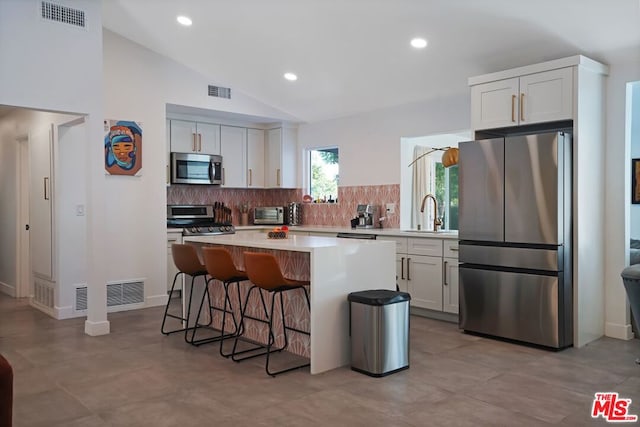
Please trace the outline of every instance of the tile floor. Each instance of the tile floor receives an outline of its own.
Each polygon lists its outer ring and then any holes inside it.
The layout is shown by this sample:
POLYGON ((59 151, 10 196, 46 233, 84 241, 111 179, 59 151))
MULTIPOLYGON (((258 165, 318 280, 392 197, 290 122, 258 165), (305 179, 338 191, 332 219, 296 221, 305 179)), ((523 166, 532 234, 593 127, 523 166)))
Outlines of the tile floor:
POLYGON ((110 314, 112 334, 100 337, 89 337, 83 333, 84 319, 57 321, 30 307, 25 300, 16 300, 0 294, 0 351, 14 367, 14 427, 193 426, 218 425, 243 426, 486 426, 607 425, 603 419, 591 420, 590 411, 594 392, 615 391, 632 400, 631 413, 640 415, 640 367, 633 362, 640 354, 640 340, 625 341, 603 338, 583 348, 551 352, 463 334, 452 324, 412 316, 410 369, 384 378, 372 378, 343 368, 312 377, 306 369, 271 378, 264 373, 262 358, 237 364, 219 356, 217 343, 195 348, 186 344, 180 335, 162 336, 159 331, 162 308, 155 308, 110 314))

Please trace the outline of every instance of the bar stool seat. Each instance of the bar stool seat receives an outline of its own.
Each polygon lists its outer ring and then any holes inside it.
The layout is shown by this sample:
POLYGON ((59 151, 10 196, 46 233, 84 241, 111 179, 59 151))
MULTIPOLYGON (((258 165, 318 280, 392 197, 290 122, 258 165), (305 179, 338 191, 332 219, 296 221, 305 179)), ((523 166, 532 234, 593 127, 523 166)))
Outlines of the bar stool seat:
POLYGON ((196 250, 193 246, 186 244, 172 244, 172 255, 174 263, 179 270, 174 277, 173 283, 169 294, 169 298, 166 305, 160 333, 167 335, 178 332, 185 332, 185 341, 189 342, 187 334, 189 330, 198 327, 197 323, 192 327, 188 327, 188 320, 190 316, 194 282, 197 277, 206 276, 207 272, 206 268, 199 260, 196 250), (180 315, 169 313, 172 297, 176 284, 178 278, 181 274, 191 276, 189 299, 186 317, 182 308, 182 304, 180 301, 181 311, 180 315), (165 325, 167 318, 173 318, 184 322, 184 326, 180 328, 168 331, 165 330, 165 325))
POLYGON ((238 311, 241 312, 240 282, 249 280, 245 272, 237 269, 230 252, 226 248, 220 247, 204 247, 202 251, 205 267, 209 276, 206 291, 203 295, 199 307, 197 319, 199 319, 205 302, 206 297, 209 301, 209 318, 213 320, 213 315, 215 311, 219 311, 223 313, 220 334, 213 337, 204 338, 197 340, 195 338, 197 327, 192 330, 191 343, 198 345, 213 342, 220 341, 220 354, 225 357, 229 357, 231 353, 224 353, 223 348, 224 339, 233 337, 241 332, 229 295, 229 285, 235 283, 237 287, 238 303, 238 311), (224 289, 224 307, 221 308, 213 305, 209 296, 209 283, 216 281, 222 282, 224 289), (231 314, 232 320, 234 324, 234 331, 229 334, 225 334, 226 319, 226 314, 231 314))
MULTIPOLYGON (((271 303, 267 321, 269 329, 269 334, 266 345, 259 346, 267 351, 254 356, 266 354, 265 370, 267 374, 274 377, 279 374, 310 366, 309 362, 276 371, 270 370, 270 355, 274 352, 279 352, 287 348, 288 344, 287 331, 293 331, 307 335, 311 335, 309 331, 303 331, 286 325, 282 293, 302 288, 305 296, 308 308, 310 311, 310 301, 306 286, 310 285, 309 281, 300 281, 285 278, 276 259, 272 254, 264 253, 244 252, 244 259, 246 272, 253 285, 247 294, 241 314, 241 329, 244 322, 246 308, 251 292, 257 288, 262 298, 262 291, 270 292, 271 296, 271 303), (273 331, 274 308, 276 295, 279 295, 283 329, 284 343, 282 347, 274 348, 275 338, 273 331)), ((235 353, 238 337, 235 337, 233 357, 235 353)))

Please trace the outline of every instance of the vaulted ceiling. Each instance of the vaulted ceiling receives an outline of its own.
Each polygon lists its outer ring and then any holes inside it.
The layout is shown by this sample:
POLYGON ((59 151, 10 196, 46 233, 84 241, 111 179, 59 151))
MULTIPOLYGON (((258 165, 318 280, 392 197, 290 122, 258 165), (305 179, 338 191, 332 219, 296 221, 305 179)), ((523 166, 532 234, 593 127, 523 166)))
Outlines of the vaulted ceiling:
POLYGON ((152 50, 178 61, 210 78, 211 82, 242 92, 304 121, 310 122, 467 92, 467 77, 581 53, 605 63, 631 56, 640 59, 640 0, 179 0, 103 0, 103 26, 152 50), (419 51, 408 44, 414 36, 429 40, 426 48, 419 51), (187 15, 194 21, 191 27, 180 26, 175 20, 178 15, 187 15), (290 70, 299 76, 296 82, 286 81, 282 75, 290 70))

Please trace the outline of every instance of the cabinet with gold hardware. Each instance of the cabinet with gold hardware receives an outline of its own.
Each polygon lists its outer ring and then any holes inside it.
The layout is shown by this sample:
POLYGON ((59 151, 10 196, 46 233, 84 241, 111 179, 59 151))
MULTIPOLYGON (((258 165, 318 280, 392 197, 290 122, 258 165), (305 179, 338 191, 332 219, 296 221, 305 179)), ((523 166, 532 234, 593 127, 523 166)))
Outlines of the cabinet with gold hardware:
POLYGON ((220 138, 221 154, 223 158, 222 183, 222 187, 241 188, 245 188, 248 182, 247 165, 247 129, 243 127, 227 126, 220 126, 220 138))
POLYGON ((265 186, 268 188, 296 188, 297 166, 296 156, 297 146, 297 129, 284 127, 271 129, 266 132, 265 179, 265 186))
POLYGON ((444 241, 443 256, 443 311, 449 313, 458 314, 459 310, 459 288, 458 269, 459 265, 458 258, 458 241, 454 240, 444 241))
POLYGON ((265 131, 260 129, 251 129, 247 129, 247 188, 263 188, 265 184, 265 131))
POLYGON ((474 78, 470 79, 471 89, 471 109, 472 128, 476 130, 489 129, 566 120, 572 119, 573 111, 573 66, 533 73, 511 78, 495 80, 479 84, 472 84, 474 78))
POLYGON ((181 120, 170 120, 170 152, 195 153, 217 155, 221 155, 220 138, 220 126, 216 124, 198 122, 181 120))

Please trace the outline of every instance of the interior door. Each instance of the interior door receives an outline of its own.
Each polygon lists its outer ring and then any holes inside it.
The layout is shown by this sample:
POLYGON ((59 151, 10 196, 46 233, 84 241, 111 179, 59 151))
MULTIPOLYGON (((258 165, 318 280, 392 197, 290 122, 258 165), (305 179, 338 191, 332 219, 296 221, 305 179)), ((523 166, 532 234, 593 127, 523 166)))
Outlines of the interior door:
POLYGON ((459 143, 459 239, 464 240, 495 241, 504 241, 504 138, 499 138, 459 143))
POLYGON ((30 135, 30 191, 29 214, 30 219, 29 240, 32 270, 35 275, 54 281, 53 272, 52 204, 51 157, 53 130, 53 125, 45 129, 36 131, 30 135))

